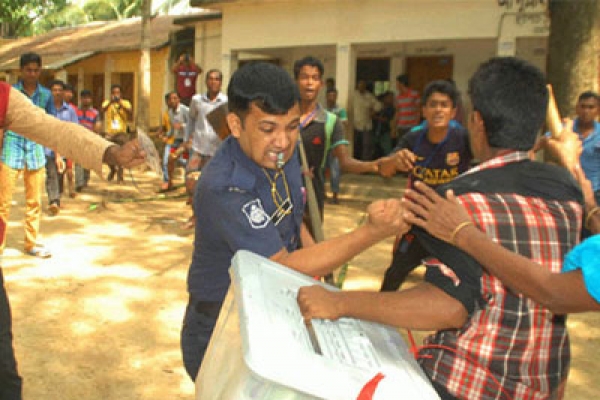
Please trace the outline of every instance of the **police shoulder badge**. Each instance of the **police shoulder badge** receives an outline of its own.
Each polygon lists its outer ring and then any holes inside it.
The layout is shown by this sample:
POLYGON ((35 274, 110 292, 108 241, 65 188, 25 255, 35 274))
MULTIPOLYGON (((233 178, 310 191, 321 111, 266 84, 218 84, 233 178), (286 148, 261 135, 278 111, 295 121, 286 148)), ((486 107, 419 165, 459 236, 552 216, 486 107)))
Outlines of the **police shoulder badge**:
POLYGON ((246 216, 252 228, 256 229, 260 229, 266 227, 270 219, 269 217, 263 208, 260 199, 255 199, 250 201, 242 206, 242 211, 246 216))

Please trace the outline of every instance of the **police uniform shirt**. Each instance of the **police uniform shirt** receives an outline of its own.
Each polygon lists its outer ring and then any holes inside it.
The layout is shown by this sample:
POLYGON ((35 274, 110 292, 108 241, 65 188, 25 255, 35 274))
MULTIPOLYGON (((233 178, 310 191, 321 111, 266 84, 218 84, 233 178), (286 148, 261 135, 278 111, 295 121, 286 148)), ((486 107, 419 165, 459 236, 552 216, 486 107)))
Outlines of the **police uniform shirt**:
MULTIPOLYGON (((244 154, 237 140, 230 136, 222 144, 215 155, 203 170, 194 199, 194 204, 197 215, 194 249, 192 261, 188 275, 188 291, 199 301, 223 301, 230 282, 228 271, 234 253, 241 249, 248 250, 268 258, 278 252, 284 247, 291 253, 299 247, 303 208, 303 200, 300 167, 297 155, 293 155, 283 168, 289 190, 289 200, 283 207, 277 208, 273 199, 271 183, 265 174, 265 170, 273 180, 275 171, 261 168, 244 154), (286 215, 282 212, 287 209, 292 211, 286 215)), ((276 181, 277 192, 285 201, 287 196, 283 178, 280 174, 276 181)))
POLYGON ((417 157, 414 167, 410 174, 410 186, 417 180, 422 181, 433 188, 449 182, 464 172, 468 170, 472 159, 467 130, 461 125, 450 124, 446 137, 440 143, 432 143, 427 139, 428 126, 420 125, 414 128, 402 137, 394 152, 406 148, 413 152, 417 157))

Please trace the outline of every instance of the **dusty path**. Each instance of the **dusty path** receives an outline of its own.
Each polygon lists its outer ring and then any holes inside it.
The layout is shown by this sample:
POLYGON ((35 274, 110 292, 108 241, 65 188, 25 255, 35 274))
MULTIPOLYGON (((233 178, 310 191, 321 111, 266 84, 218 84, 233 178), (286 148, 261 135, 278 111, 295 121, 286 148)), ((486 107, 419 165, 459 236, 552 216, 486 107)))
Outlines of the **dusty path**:
MULTIPOLYGON (((54 255, 50 260, 38 260, 21 254, 23 199, 21 188, 15 198, 9 228, 8 246, 3 265, 14 318, 15 345, 21 374, 24 378, 26 400, 117 400, 193 399, 193 387, 182 367, 179 348, 179 330, 186 300, 185 279, 192 249, 193 232, 180 229, 181 224, 190 213, 182 200, 101 204, 101 200, 131 197, 148 197, 159 182, 150 175, 137 173, 136 178, 143 192, 137 192, 130 182, 124 187, 104 183, 93 177, 91 189, 74 200, 63 199, 65 208, 57 218, 44 215, 42 222, 42 241, 52 248, 54 255)), ((566 399, 591 399, 600 397, 600 382, 594 377, 600 369, 600 315, 587 314, 570 318, 574 361, 566 399)), ((389 261, 391 239, 356 258, 349 268, 345 288, 378 288, 381 275, 389 261)), ((344 195, 340 206, 326 206, 326 233, 330 235, 340 233, 358 224, 367 201, 363 197, 344 195)), ((347 185, 347 193, 360 193, 347 185)))

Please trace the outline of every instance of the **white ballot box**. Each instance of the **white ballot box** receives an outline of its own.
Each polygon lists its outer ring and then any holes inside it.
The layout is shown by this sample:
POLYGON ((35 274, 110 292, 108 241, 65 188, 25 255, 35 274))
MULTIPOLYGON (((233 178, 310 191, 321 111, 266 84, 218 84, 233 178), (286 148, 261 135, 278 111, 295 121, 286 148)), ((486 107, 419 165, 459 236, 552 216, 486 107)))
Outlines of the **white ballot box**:
POLYGON ((397 331, 391 327, 359 320, 344 318, 336 321, 313 320, 310 328, 305 324, 296 301, 297 292, 300 287, 310 285, 321 285, 332 291, 337 289, 247 251, 239 251, 233 259, 230 271, 232 284, 225 300, 196 382, 196 400, 302 400, 315 399, 338 400, 355 400, 370 387, 375 389, 372 397, 363 395, 361 399, 385 400, 392 399, 426 400, 439 398, 397 331))

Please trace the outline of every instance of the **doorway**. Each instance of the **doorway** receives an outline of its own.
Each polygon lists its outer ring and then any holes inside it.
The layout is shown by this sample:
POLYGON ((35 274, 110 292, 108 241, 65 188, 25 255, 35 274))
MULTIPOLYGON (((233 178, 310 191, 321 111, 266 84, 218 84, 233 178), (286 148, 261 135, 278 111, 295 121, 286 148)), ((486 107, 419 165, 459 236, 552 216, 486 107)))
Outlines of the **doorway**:
POLYGON ((364 80, 367 84, 367 88, 376 96, 390 90, 390 58, 360 58, 357 60, 356 71, 356 83, 361 80, 364 80))
POLYGON ((409 86, 420 93, 422 93, 426 85, 433 80, 450 79, 453 77, 453 56, 427 56, 425 57, 408 57, 406 60, 406 73, 409 78, 409 86))

